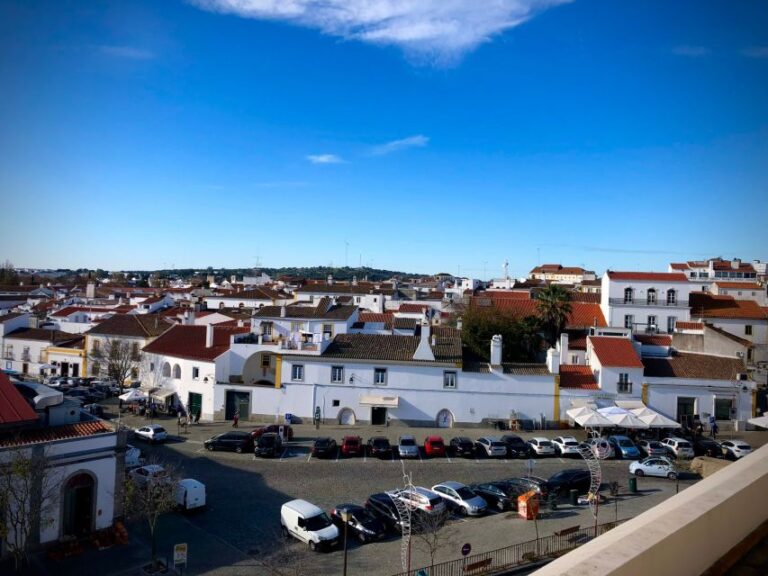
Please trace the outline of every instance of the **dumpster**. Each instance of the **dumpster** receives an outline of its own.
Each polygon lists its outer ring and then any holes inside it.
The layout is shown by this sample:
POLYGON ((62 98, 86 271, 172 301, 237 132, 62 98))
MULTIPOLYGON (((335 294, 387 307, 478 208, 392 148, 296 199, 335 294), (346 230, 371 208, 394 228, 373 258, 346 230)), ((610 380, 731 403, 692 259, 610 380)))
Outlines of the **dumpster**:
POLYGON ((633 494, 637 493, 637 478, 635 477, 630 477, 628 481, 628 488, 630 493, 633 494))
POLYGON ((538 517, 539 507, 539 493, 535 491, 530 491, 518 496, 518 514, 527 520, 532 520, 538 517))
POLYGON ((574 506, 578 505, 578 490, 574 489, 571 489, 569 493, 570 503, 570 504, 574 506))

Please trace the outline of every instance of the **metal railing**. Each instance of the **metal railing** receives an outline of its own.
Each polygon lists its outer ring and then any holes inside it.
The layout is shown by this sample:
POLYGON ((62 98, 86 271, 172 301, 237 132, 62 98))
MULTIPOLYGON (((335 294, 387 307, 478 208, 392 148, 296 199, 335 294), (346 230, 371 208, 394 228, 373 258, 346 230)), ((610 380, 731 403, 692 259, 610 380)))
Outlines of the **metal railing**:
POLYGON ((609 298, 609 304, 612 305, 628 306, 649 307, 672 308, 685 308, 689 307, 689 301, 685 300, 677 300, 670 302, 665 300, 649 301, 646 299, 635 298, 631 299, 619 298, 609 298))
POLYGON ((610 522, 576 530, 563 530, 537 540, 529 541, 451 561, 439 563, 432 566, 412 569, 408 572, 402 572, 393 576, 418 576, 425 573, 431 576, 481 576, 498 572, 541 560, 560 556, 605 533, 624 521, 610 522))

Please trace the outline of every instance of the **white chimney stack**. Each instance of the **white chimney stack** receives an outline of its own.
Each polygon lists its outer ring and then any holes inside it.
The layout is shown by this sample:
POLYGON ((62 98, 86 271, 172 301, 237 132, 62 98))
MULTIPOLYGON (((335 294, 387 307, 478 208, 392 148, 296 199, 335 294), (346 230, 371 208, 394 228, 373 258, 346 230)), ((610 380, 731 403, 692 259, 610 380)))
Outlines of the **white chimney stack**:
POLYGON ((435 361, 434 354, 430 345, 430 337, 431 329, 428 322, 423 322, 421 326, 421 334, 418 346, 413 356, 413 360, 435 361))
POLYGON ((211 348, 213 345, 213 324, 207 324, 206 327, 206 348, 211 348))
POLYGON ((280 311, 280 316, 281 318, 285 318, 287 313, 286 307, 285 306, 281 306, 280 311))
POLYGON ((567 333, 563 332, 560 336, 560 347, 559 364, 561 365, 569 363, 568 359, 569 355, 569 337, 567 333))
POLYGON ((559 374, 560 360, 560 356, 555 348, 549 348, 547 352, 547 359, 546 363, 548 369, 551 374, 559 374))
POLYGON ((502 335, 493 335, 491 342, 491 347, 490 360, 491 366, 501 366, 502 362, 502 335))

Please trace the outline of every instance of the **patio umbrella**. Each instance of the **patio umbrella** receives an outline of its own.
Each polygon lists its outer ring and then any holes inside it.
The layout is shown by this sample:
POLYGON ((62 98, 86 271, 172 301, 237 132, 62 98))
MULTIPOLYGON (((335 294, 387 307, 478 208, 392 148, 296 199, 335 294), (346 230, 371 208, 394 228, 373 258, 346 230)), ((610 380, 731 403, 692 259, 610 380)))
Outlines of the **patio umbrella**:
POLYGON ((594 412, 594 410, 586 406, 582 406, 578 407, 572 408, 566 411, 566 413, 570 419, 575 420, 579 417, 584 415, 588 415, 594 412))
POLYGON ((749 423, 762 428, 768 428, 768 416, 764 415, 764 416, 757 417, 749 419, 748 420, 749 423))
POLYGON ((677 428, 681 426, 678 422, 667 417, 646 407, 641 409, 634 410, 630 411, 637 416, 651 428, 677 428))
POLYGON ((615 425, 607 418, 596 411, 590 410, 589 413, 583 413, 574 418, 574 421, 585 428, 596 428, 611 427, 615 425))
POLYGON ((630 429, 642 429, 649 428, 649 424, 648 424, 631 412, 625 411, 623 414, 617 413, 610 414, 605 417, 612 422, 613 426, 630 429))
POLYGON ((119 399, 125 402, 129 402, 148 398, 147 395, 141 391, 137 389, 132 389, 127 392, 119 396, 119 399))

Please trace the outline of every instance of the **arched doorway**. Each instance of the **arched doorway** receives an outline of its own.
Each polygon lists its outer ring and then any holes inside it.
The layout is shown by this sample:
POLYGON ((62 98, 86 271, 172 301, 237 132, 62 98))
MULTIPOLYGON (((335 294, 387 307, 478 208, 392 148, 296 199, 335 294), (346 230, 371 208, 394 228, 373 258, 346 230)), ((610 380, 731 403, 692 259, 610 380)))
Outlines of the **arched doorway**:
POLYGON ((453 415, 449 409, 443 409, 438 413, 437 418, 437 426, 441 428, 452 428, 454 424, 454 419, 453 415))
POLYGON ((70 536, 81 537, 89 534, 93 529, 95 497, 95 480, 89 473, 81 472, 71 477, 66 483, 63 490, 62 525, 62 536, 70 536))
POLYGON ((276 360, 273 354, 264 352, 259 352, 251 355, 246 361, 242 370, 242 379, 244 384, 249 385, 265 385, 274 386, 276 375, 276 360))
POLYGON ((349 408, 343 408, 339 413, 338 419, 340 425, 355 425, 356 421, 356 418, 353 410, 349 408))

